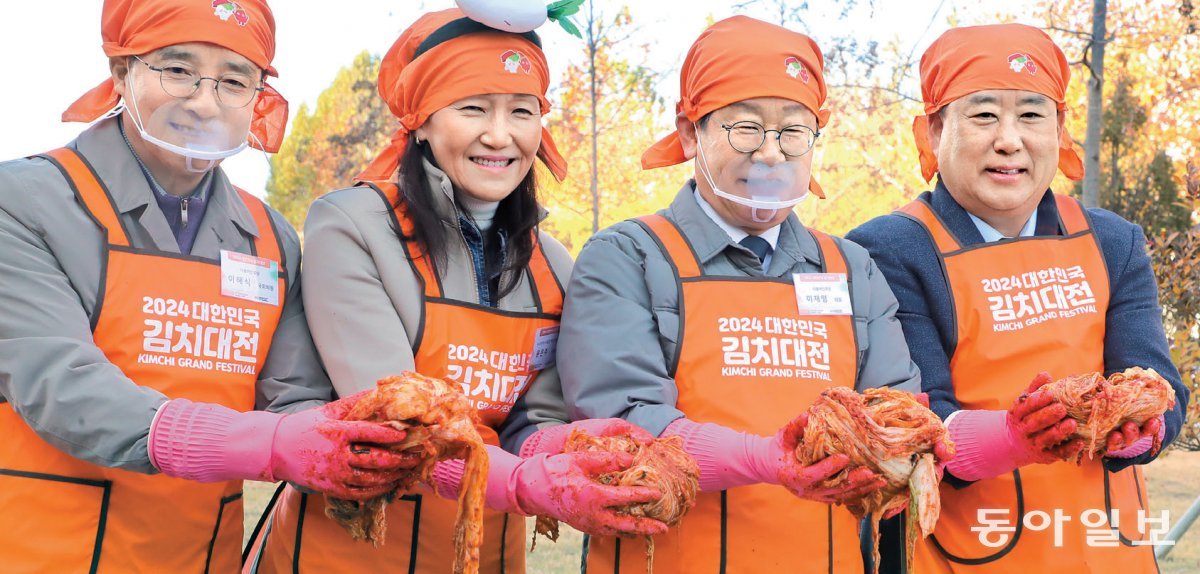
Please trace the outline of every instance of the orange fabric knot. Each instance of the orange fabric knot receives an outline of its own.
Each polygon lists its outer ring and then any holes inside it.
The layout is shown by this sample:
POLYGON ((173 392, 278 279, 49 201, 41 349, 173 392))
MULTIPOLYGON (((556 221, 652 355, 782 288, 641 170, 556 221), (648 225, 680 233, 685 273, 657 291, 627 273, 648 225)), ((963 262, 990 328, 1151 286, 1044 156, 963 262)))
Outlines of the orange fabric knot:
POLYGON ((697 114, 698 108, 694 102, 688 99, 677 101, 676 110, 677 115, 681 113, 690 118, 695 117, 701 117, 705 114, 697 114))
POLYGON ((389 143, 363 171, 356 176, 356 182, 371 182, 376 183, 390 181, 392 176, 397 170, 409 140, 411 131, 407 126, 414 121, 414 116, 410 114, 400 120, 400 125, 391 136, 389 143))
POLYGON ((252 136, 250 146, 271 153, 276 153, 282 144, 289 113, 287 100, 273 87, 264 82, 264 89, 255 103, 254 112, 250 128, 252 136))

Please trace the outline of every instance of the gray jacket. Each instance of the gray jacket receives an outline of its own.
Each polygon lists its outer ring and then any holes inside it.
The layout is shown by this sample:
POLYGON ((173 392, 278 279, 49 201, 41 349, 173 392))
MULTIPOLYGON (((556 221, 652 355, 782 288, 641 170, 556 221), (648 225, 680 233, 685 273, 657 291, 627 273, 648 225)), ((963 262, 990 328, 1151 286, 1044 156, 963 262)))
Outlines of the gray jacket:
MULTIPOLYGON (((367 187, 354 187, 331 192, 312 203, 305 223, 306 269, 304 284, 305 302, 317 347, 340 397, 372 387, 379 378, 415 368, 413 349, 419 332, 423 289, 391 224, 390 211, 378 193, 367 187)), ((568 421, 556 367, 541 370, 498 431, 504 447, 513 452, 538 428, 568 421)), ((446 226, 448 264, 440 270, 445 297, 475 304, 480 304, 471 254, 457 226, 446 226)), ((438 211, 447 221, 459 221, 452 183, 444 173, 426 161, 425 167, 438 211)), ((497 302, 500 310, 531 312, 537 311, 533 290, 523 273, 517 287, 497 302)), ((546 256, 560 283, 571 273, 572 260, 565 248, 548 234, 539 234, 546 256)))
MULTIPOLYGON (((147 455, 147 439, 153 415, 167 397, 126 377, 93 342, 89 319, 96 306, 101 281, 103 234, 78 203, 63 175, 50 162, 36 158, 0 162, 0 402, 8 402, 43 439, 62 451, 95 464, 146 473, 156 472, 147 455)), ((283 304, 282 314, 257 385, 256 408, 277 411, 295 411, 329 400, 331 387, 312 346, 300 293, 300 246, 297 236, 282 216, 271 210, 284 247, 289 289, 283 304)), ((104 120, 84 131, 70 146, 87 158, 112 195, 133 247, 178 253, 178 245, 136 161, 121 136, 115 119, 104 120)), ((212 194, 191 255, 218 260, 222 249, 251 254, 251 239, 260 233, 250 214, 223 173, 218 169, 213 180, 212 194)))
MULTIPOLYGON (((621 417, 659 435, 672 421, 686 415, 676 408, 677 388, 667 369, 678 345, 679 303, 674 272, 655 242, 636 222, 621 222, 595 235, 582 249, 568 287, 558 351, 563 390, 573 419, 621 417)), ((891 386, 914 392, 920 391, 920 375, 911 358, 895 313, 898 304, 884 278, 863 248, 843 239, 835 238, 846 256, 852 282, 854 321, 860 348, 857 389, 891 386)), ((694 182, 689 182, 661 214, 678 225, 695 250, 704 274, 732 276, 763 276, 759 261, 751 251, 736 243, 701 209, 694 196, 694 182)), ((814 239, 793 213, 785 220, 766 275, 777 277, 820 272, 820 252, 814 239)))

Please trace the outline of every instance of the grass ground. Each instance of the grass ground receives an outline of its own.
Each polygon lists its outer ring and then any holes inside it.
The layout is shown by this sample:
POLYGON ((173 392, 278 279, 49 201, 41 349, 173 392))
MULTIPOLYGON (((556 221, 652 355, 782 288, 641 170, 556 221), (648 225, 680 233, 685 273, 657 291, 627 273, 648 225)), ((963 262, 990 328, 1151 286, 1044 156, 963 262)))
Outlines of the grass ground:
MULTIPOLYGON (((1146 467, 1152 511, 1169 510, 1172 526, 1200 493, 1200 453, 1173 452, 1146 467)), ((540 540, 535 551, 529 554, 528 569, 529 574, 575 574, 579 572, 582 535, 564 525, 559 543, 551 543, 547 540, 540 540)), ((1200 571, 1200 522, 1197 522, 1160 565, 1162 574, 1194 574, 1200 571)), ((246 536, 248 537, 259 515, 271 496, 274 486, 260 483, 246 483, 246 536)))
MULTIPOLYGON (((1200 452, 1172 452, 1146 467, 1152 511, 1168 510, 1172 526, 1179 520, 1187 509, 1200 494, 1200 452)), ((1200 571, 1200 521, 1197 521, 1178 543, 1165 560, 1159 561, 1162 574, 1194 574, 1200 571)))

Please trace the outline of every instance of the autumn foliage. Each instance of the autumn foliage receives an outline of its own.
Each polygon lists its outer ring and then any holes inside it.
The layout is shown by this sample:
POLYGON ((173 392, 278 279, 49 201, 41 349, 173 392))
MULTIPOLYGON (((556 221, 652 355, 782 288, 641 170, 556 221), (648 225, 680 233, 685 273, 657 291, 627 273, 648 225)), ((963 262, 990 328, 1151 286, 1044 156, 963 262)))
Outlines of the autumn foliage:
POLYGON ((625 219, 653 212, 667 205, 686 180, 689 169, 679 167, 642 171, 640 164, 641 152, 674 127, 674 102, 667 104, 655 91, 658 74, 635 60, 647 47, 619 52, 616 45, 630 38, 633 22, 629 8, 622 8, 609 17, 593 12, 586 16, 585 41, 579 44, 581 59, 568 67, 560 82, 555 110, 548 123, 560 150, 569 163, 570 175, 566 181, 559 183, 548 177, 541 178, 542 199, 550 208, 552 215, 543 225, 575 255, 594 232, 625 219))
POLYGON ((330 86, 319 97, 314 110, 302 103, 279 153, 271 158, 271 175, 267 185, 268 201, 297 228, 301 228, 309 206, 314 199, 332 190, 350 185, 355 177, 386 144, 398 123, 376 91, 379 58, 364 51, 357 56, 351 65, 340 70, 330 86))
POLYGON ((1192 393, 1186 425, 1176 444, 1180 448, 1193 451, 1200 450, 1200 403, 1195 399, 1200 393, 1200 226, 1187 231, 1161 231, 1149 237, 1149 248, 1160 287, 1160 302, 1163 308, 1165 331, 1171 343, 1172 360, 1179 368, 1184 384, 1192 393))

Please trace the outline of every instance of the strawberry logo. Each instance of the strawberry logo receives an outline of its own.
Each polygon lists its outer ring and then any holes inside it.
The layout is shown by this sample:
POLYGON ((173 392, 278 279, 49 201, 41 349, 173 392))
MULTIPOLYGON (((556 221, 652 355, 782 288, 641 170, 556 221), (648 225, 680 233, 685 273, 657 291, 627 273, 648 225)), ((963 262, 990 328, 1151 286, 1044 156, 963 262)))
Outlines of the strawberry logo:
POLYGON ((1019 73, 1027 69, 1031 75, 1035 75, 1037 71, 1037 66, 1028 54, 1014 53, 1008 57, 1009 68, 1015 73, 1019 73))
POLYGON ((799 59, 795 57, 789 57, 784 60, 785 66, 785 70, 788 75, 794 78, 798 78, 806 84, 811 80, 807 70, 799 59))
POLYGON ((214 9, 214 15, 218 17, 223 21, 229 21, 231 16, 239 26, 243 27, 248 24, 250 19, 248 14, 237 2, 228 0, 213 0, 212 5, 214 9))
POLYGON ((501 61, 504 65, 506 71, 514 74, 519 71, 523 71, 528 74, 531 69, 531 62, 525 55, 517 51, 511 50, 506 50, 501 57, 501 61))

